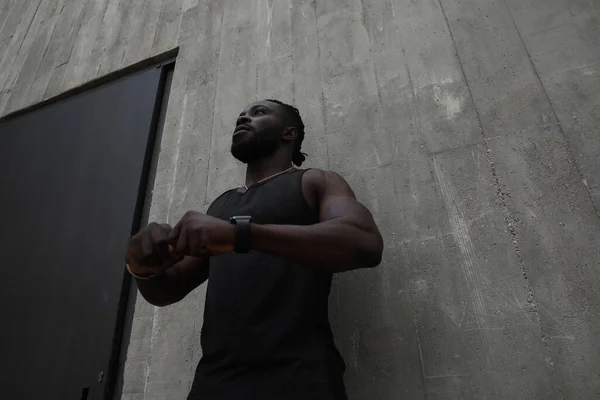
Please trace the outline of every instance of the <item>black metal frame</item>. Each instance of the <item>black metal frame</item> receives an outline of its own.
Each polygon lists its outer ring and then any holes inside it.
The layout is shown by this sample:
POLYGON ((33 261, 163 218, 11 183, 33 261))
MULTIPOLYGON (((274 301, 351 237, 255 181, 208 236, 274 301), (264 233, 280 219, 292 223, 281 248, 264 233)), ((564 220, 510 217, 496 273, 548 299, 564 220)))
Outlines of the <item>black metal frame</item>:
MULTIPOLYGON (((171 60, 162 63, 154 68, 161 68, 161 76, 159 86, 159 94, 156 100, 148 143, 146 150, 144 166, 141 177, 141 183, 139 189, 131 231, 131 236, 139 231, 144 222, 144 208, 150 206, 146 203, 148 191, 152 189, 154 180, 153 161, 159 154, 153 154, 158 150, 156 144, 160 139, 157 135, 161 111, 161 108, 166 105, 163 98, 170 95, 165 90, 165 83, 168 72, 174 70, 175 62, 171 60)), ((105 400, 113 399, 116 393, 119 374, 121 372, 119 368, 119 363, 125 338, 125 336, 132 332, 126 332, 125 328, 128 321, 126 320, 129 303, 129 294, 132 287, 132 277, 126 272, 121 291, 121 296, 118 311, 116 328, 113 338, 113 345, 105 393, 105 400)))
MULTIPOLYGON (((134 73, 155 68, 160 68, 160 74, 149 131, 143 158, 143 162, 132 221, 131 234, 137 232, 144 221, 144 204, 147 199, 147 193, 152 188, 154 175, 152 169, 156 167, 152 160, 156 155, 154 153, 160 143, 157 135, 162 106, 166 105, 165 97, 165 84, 168 74, 172 74, 174 67, 174 56, 178 54, 176 50, 158 56, 151 60, 148 60, 79 87, 38 104, 23 109, 0 118, 0 125, 5 122, 9 122, 27 113, 69 98, 77 94, 83 93, 134 73), (158 66, 156 61, 162 61, 158 66)), ((119 361, 122 349, 130 333, 126 328, 131 321, 128 321, 128 302, 132 280, 123 267, 123 277, 119 294, 115 328, 112 337, 111 352, 109 356, 108 368, 97 379, 103 383, 94 389, 87 387, 81 390, 81 399, 86 399, 95 392, 105 399, 112 399, 116 393, 119 380, 119 361)), ((42 360, 36 362, 52 365, 52 360, 42 360)), ((53 394, 49 391, 47 399, 51 399, 53 394)), ((116 299, 113 295, 111 311, 116 299)), ((108 334, 104 334, 103 338, 108 338, 108 334)), ((11 345, 9 342, 3 345, 11 345)))

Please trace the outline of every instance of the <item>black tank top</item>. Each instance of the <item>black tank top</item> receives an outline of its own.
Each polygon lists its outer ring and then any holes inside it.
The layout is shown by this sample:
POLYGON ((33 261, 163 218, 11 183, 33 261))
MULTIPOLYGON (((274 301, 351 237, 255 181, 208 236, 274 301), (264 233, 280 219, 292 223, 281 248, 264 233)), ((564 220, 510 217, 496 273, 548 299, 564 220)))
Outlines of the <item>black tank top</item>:
MULTIPOLYGON (((343 381, 344 363, 334 344, 328 317, 328 303, 332 274, 292 263, 284 259, 256 251, 245 254, 233 253, 211 257, 201 340, 203 356, 198 366, 189 399, 218 400, 256 399, 261 400, 313 399, 334 400, 346 399, 343 381)), ((297 170, 274 177, 243 192, 238 189, 227 191, 212 203, 207 214, 225 220, 237 215, 251 215, 254 223, 267 224, 310 225, 318 222, 318 215, 311 210, 303 194, 302 183, 303 170, 297 170)))

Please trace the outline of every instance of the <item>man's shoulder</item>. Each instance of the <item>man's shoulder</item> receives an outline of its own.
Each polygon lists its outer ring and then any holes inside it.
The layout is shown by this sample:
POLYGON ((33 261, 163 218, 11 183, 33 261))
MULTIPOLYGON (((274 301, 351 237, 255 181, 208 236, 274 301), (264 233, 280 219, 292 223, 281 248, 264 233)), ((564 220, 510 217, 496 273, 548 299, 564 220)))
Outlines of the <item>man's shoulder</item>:
POLYGON ((303 179, 303 183, 306 183, 316 188, 324 188, 330 185, 347 184, 346 180, 342 176, 336 172, 328 170, 316 169, 318 168, 312 168, 305 171, 303 179))
POLYGON ((321 191, 325 184, 326 177, 329 172, 321 169, 314 168, 310 168, 305 170, 302 177, 302 186, 306 195, 307 188, 312 193, 321 191))
POLYGON ((302 182, 303 193, 310 203, 316 205, 320 203, 326 196, 330 195, 355 197, 354 193, 346 180, 341 175, 336 172, 332 171, 317 169, 309 169, 305 171, 302 182))
POLYGON ((208 207, 206 211, 206 215, 209 215, 214 216, 215 206, 216 206, 227 198, 228 195, 239 189, 231 189, 224 192, 212 201, 208 207))
POLYGON ((340 180, 338 179, 344 180, 344 178, 339 174, 337 172, 315 168, 310 168, 305 171, 304 175, 304 179, 317 183, 321 184, 325 184, 327 180, 340 180))

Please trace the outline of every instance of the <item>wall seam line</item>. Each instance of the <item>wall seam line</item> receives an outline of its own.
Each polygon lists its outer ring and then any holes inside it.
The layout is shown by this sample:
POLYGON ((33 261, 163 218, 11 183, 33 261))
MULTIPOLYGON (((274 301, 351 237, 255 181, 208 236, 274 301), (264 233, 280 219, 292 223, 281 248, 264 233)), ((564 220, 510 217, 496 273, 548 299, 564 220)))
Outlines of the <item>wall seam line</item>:
MULTIPOLYGON (((515 253, 525 281, 527 292, 527 302, 529 310, 524 310, 531 312, 535 320, 547 357, 550 358, 550 355, 545 335, 542 329, 541 322, 534 297, 531 285, 528 278, 524 260, 521 253, 517 239, 515 226, 517 221, 507 203, 507 199, 512 198, 511 194, 504 190, 505 185, 501 183, 498 177, 494 161, 491 154, 491 150, 487 147, 486 152, 486 158, 492 177, 491 183, 495 190, 495 194, 498 201, 498 205, 504 209, 505 217, 504 219, 507 231, 511 237, 515 253)), ((481 136, 485 139, 484 129, 480 113, 474 98, 459 52, 442 0, 438 0, 439 5, 443 15, 447 29, 451 38, 458 64, 476 114, 481 136)), ((496 396, 499 394, 495 387, 496 396)))
MULTIPOLYGON (((413 79, 407 62, 406 53, 404 48, 404 44, 402 40, 401 34, 401 45, 405 68, 410 88, 411 98, 411 109, 413 113, 413 120, 420 139, 423 139, 423 133, 419 111, 415 101, 416 96, 413 79)), ((419 358, 421 376, 421 380, 423 392, 423 398, 425 398, 426 388, 426 378, 427 374, 425 370, 425 364, 419 334, 420 336, 417 320, 416 313, 412 299, 412 290, 408 290, 408 296, 411 306, 412 320, 414 328, 417 347, 419 358)), ((397 142, 394 140, 394 155, 397 155, 397 142)), ((393 164, 395 167, 395 162, 393 164)))
POLYGON ((207 172, 206 184, 205 185, 204 204, 207 204, 208 192, 210 178, 209 176, 210 172, 210 168, 212 156, 213 138, 215 126, 215 116, 217 108, 217 104, 216 103, 218 91, 220 62, 222 54, 221 48, 223 40, 223 36, 225 15, 228 9, 226 1, 223 7, 223 12, 221 16, 221 20, 219 38, 219 43, 218 54, 216 62, 215 87, 213 95, 213 109, 212 124, 208 151, 207 172))
MULTIPOLYGON (((566 136, 557 114, 554 106, 539 73, 538 72, 534 62, 514 18, 509 6, 506 2, 506 0, 502 0, 504 7, 505 7, 521 43, 527 55, 528 61, 542 89, 544 95, 551 109, 561 135, 566 145, 567 152, 572 161, 575 168, 579 176, 581 182, 583 182, 584 178, 578 163, 571 148, 571 144, 566 136)), ((600 220, 600 211, 597 207, 591 194, 589 187, 584 184, 587 195, 590 199, 592 206, 600 220)))

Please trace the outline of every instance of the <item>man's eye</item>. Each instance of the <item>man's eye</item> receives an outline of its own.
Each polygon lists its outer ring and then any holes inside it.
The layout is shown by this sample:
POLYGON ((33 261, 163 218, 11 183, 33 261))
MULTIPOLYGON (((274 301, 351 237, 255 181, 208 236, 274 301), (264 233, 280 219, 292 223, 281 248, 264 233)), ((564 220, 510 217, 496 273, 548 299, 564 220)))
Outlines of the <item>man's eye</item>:
POLYGON ((261 115, 265 114, 265 111, 261 109, 255 111, 255 115, 261 115))

